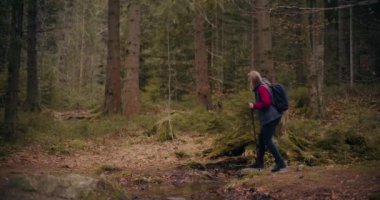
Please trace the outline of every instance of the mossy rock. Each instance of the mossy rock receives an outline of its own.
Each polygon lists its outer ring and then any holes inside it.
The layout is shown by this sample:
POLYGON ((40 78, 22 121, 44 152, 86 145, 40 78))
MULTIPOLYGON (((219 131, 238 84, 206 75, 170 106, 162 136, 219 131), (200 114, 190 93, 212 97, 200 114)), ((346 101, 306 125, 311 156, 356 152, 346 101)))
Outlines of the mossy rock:
POLYGON ((103 180, 100 180, 75 174, 71 174, 66 176, 38 175, 30 175, 20 174, 9 178, 7 182, 0 189, 0 195, 3 199, 12 200, 34 200, 41 199, 48 200, 71 199, 126 199, 125 193, 111 184, 103 180))

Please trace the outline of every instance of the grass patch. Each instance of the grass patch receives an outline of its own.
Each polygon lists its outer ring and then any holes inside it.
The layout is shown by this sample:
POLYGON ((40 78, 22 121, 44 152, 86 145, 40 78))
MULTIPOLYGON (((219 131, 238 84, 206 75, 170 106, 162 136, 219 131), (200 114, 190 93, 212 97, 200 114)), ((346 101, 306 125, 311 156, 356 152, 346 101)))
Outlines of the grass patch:
POLYGON ((70 120, 56 120, 51 112, 31 113, 25 113, 21 112, 19 115, 19 120, 18 131, 16 139, 13 144, 2 142, 9 145, 1 145, 0 150, 0 156, 9 154, 9 150, 12 151, 12 146, 17 147, 32 143, 38 144, 52 154, 68 154, 74 150, 83 150, 87 148, 86 140, 93 139, 110 134, 117 134, 121 135, 128 134, 126 130, 127 120, 121 116, 105 116, 92 119, 70 120))

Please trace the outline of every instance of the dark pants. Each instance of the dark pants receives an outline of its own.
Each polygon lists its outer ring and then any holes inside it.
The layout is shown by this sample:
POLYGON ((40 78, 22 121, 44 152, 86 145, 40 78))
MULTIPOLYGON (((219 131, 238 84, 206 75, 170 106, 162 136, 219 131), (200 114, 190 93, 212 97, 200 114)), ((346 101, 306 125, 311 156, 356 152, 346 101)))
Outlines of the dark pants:
POLYGON ((260 133, 259 136, 259 144, 258 149, 257 158, 256 162, 259 163, 263 164, 264 162, 264 157, 266 149, 267 148, 271 154, 272 154, 275 159, 276 164, 281 165, 285 165, 285 163, 277 148, 274 144, 272 139, 275 132, 277 126, 281 119, 282 118, 279 118, 261 127, 260 133))

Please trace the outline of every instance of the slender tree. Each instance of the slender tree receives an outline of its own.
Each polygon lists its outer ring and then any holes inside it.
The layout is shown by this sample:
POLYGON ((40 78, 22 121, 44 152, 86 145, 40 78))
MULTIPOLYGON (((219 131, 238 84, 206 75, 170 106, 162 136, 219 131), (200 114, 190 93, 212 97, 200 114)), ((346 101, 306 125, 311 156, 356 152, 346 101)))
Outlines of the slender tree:
POLYGON ((126 72, 124 86, 125 91, 124 116, 130 117, 134 115, 139 112, 140 108, 139 95, 139 83, 140 49, 140 36, 141 32, 140 27, 140 7, 138 1, 132 1, 129 7, 127 21, 128 19, 127 46, 127 55, 126 59, 125 68, 126 72))
POLYGON ((40 110, 39 89, 38 73, 37 66, 37 10, 37 6, 38 0, 28 0, 28 26, 27 41, 28 45, 27 48, 27 96, 25 104, 26 109, 30 111, 40 110))
POLYGON ((119 33, 120 25, 120 4, 119 0, 108 0, 108 31, 107 50, 108 48, 107 57, 106 82, 105 87, 105 100, 103 109, 104 113, 121 113, 121 96, 120 63, 120 37, 119 33))
MULTIPOLYGON (((310 107, 312 112, 312 116, 316 118, 324 118, 325 114, 323 93, 324 79, 324 27, 325 29, 324 20, 324 11, 320 9, 320 11, 312 13, 311 24, 311 45, 312 49, 311 62, 309 66, 309 78, 308 76, 310 91, 310 107)), ((318 1, 313 4, 313 7, 321 8, 325 7, 323 1, 318 1)))
POLYGON ((260 57, 258 45, 258 15, 257 11, 258 11, 256 3, 257 3, 257 0, 252 0, 251 3, 251 55, 251 69, 254 70, 252 69, 258 70, 259 68, 259 63, 260 57))
MULTIPOLYGON (((296 24, 303 25, 298 28, 296 32, 297 36, 297 40, 298 45, 296 46, 294 58, 301 60, 299 61, 301 62, 296 62, 294 69, 295 71, 295 79, 297 84, 303 86, 305 86, 307 82, 306 78, 307 74, 308 60, 308 54, 310 53, 305 53, 310 51, 310 47, 306 47, 305 43, 306 44, 310 44, 308 35, 308 30, 310 26, 309 23, 307 15, 304 13, 300 13, 296 15, 294 20, 296 24)), ((307 5, 301 1, 297 3, 301 7, 306 7, 307 5)), ((292 18, 294 17, 293 15, 292 18)))
POLYGON ((7 52, 9 49, 8 44, 9 46, 9 29, 10 9, 10 2, 8 1, 0 1, 0 46, 3 48, 0 48, 0 73, 6 72, 7 60, 7 52))
MULTIPOLYGON (((348 14, 348 8, 342 8, 338 10, 338 38, 339 36, 338 43, 338 55, 339 59, 338 72, 338 77, 341 83, 345 81, 345 72, 347 71, 348 65, 348 57, 349 53, 348 52, 349 47, 348 32, 349 34, 348 19, 349 15, 348 14)), ((347 1, 341 0, 339 0, 339 6, 341 6, 345 5, 347 1)))
POLYGON ((258 58, 258 64, 257 68, 261 71, 263 75, 271 81, 275 81, 274 72, 274 68, 272 54, 272 38, 271 31, 270 12, 269 8, 270 8, 270 0, 256 0, 255 5, 254 3, 255 9, 255 15, 257 15, 257 44, 258 58))
POLYGON ((205 37, 204 24, 204 15, 203 11, 200 6, 196 10, 194 19, 195 41, 195 65, 196 75, 197 93, 197 97, 200 103, 208 110, 212 109, 211 89, 210 86, 208 72, 208 61, 206 41, 205 37))
POLYGON ((12 9, 10 37, 10 44, 8 66, 8 77, 5 104, 4 118, 3 135, 4 137, 8 138, 14 135, 17 121, 18 92, 19 88, 19 73, 21 58, 22 36, 23 14, 23 0, 14 0, 12 3, 12 9))

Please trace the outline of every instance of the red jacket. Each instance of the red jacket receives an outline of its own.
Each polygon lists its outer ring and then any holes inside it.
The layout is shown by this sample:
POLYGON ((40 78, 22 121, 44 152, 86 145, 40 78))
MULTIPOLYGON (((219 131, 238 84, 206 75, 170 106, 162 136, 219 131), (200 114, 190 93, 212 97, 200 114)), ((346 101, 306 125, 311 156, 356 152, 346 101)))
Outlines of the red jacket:
POLYGON ((262 85, 260 85, 257 89, 258 95, 259 93, 260 99, 261 101, 255 103, 253 109, 258 109, 258 110, 270 108, 268 107, 271 105, 272 101, 270 97, 270 93, 267 88, 266 88, 262 85))

